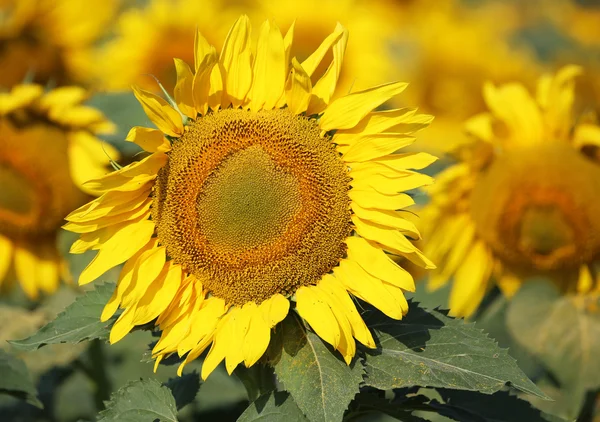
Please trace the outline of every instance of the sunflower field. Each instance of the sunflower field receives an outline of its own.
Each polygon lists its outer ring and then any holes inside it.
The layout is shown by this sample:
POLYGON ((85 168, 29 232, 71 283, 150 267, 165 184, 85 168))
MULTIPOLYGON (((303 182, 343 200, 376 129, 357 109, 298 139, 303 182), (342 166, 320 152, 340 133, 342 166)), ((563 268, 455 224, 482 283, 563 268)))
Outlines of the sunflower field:
POLYGON ((113 0, 0 0, 0 422, 190 422, 195 421, 298 422, 600 422, 600 0, 113 0))

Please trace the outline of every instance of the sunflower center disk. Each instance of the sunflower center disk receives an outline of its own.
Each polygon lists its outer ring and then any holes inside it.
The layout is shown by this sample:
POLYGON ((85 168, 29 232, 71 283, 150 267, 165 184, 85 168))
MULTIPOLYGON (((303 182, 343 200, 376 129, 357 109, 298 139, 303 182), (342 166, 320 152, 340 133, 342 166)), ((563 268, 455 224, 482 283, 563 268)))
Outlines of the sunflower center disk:
POLYGON ((508 262, 524 268, 547 270, 574 268, 600 254, 600 222, 597 218, 600 212, 600 201, 597 194, 600 190, 600 167, 565 143, 550 142, 546 145, 512 151, 497 159, 479 180, 474 188, 471 205, 471 212, 479 234, 495 251, 499 256, 508 262))
POLYGON ((182 138, 174 142, 167 164, 159 173, 154 194, 153 214, 159 239, 172 259, 200 279, 213 294, 237 306, 251 301, 259 303, 275 294, 292 294, 299 286, 314 284, 337 264, 346 253, 345 238, 351 234, 349 179, 345 165, 328 138, 323 138, 315 121, 280 110, 253 112, 229 109, 209 114, 191 124, 182 138))
POLYGON ((0 233, 14 238, 18 237, 35 238, 52 234, 60 227, 66 214, 84 201, 85 197, 74 185, 70 176, 67 147, 68 143, 63 133, 56 129, 40 125, 30 129, 14 129, 4 124, 0 129, 0 233))

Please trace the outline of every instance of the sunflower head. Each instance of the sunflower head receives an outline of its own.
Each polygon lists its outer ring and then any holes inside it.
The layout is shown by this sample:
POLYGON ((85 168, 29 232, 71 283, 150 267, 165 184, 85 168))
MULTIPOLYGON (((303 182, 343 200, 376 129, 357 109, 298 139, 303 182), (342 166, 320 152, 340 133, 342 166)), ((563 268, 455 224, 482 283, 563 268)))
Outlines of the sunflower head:
POLYGON ((596 192, 600 190, 600 163, 594 153, 600 144, 600 127, 587 123, 575 124, 573 116, 574 92, 574 79, 581 71, 577 66, 567 66, 557 73, 540 79, 535 97, 531 96, 521 84, 511 83, 498 87, 488 84, 484 88, 484 97, 490 111, 473 117, 465 125, 473 140, 455 151, 460 163, 447 169, 440 177, 441 183, 431 191, 432 202, 425 214, 429 216, 432 230, 437 231, 430 243, 431 254, 447 265, 430 280, 433 287, 441 285, 454 275, 455 281, 451 301, 456 314, 468 314, 474 310, 483 296, 492 275, 506 293, 513 294, 524 278, 534 275, 543 275, 554 279, 567 291, 591 289, 598 281, 598 260, 600 256, 600 223, 597 217, 600 207, 596 192), (454 238, 456 242, 443 241, 444 237, 454 238))
MULTIPOLYGON (((103 147, 94 133, 111 130, 112 126, 99 111, 81 104, 87 97, 86 90, 74 87, 63 87, 45 93, 40 85, 18 85, 9 92, 0 93, 0 210, 0 285, 14 278, 18 279, 29 298, 37 298, 40 289, 50 293, 55 290, 60 278, 66 278, 64 264, 56 248, 56 236, 65 216, 88 199, 89 190, 82 187, 82 181, 105 174, 103 147)), ((116 158, 116 152, 108 145, 104 150, 116 158)))
POLYGON ((35 82, 45 83, 50 81, 61 85, 89 79, 91 59, 91 45, 104 34, 106 26, 117 10, 119 0, 112 0, 90 3, 73 0, 7 0, 0 3, 0 13, 2 21, 0 28, 0 66, 3 70, 0 75, 0 86, 8 87, 20 83, 27 76, 31 76, 35 82))
POLYGON ((80 276, 80 283, 88 283, 109 269, 125 261, 115 292, 103 311, 102 320, 107 320, 121 307, 122 312, 111 330, 111 343, 119 340, 137 325, 153 322, 163 331, 152 353, 158 361, 174 352, 185 358, 181 367, 211 347, 201 372, 204 379, 224 359, 229 373, 241 362, 250 367, 263 355, 269 343, 271 330, 293 309, 349 363, 356 352, 355 339, 369 347, 375 347, 372 336, 357 311, 352 296, 369 302, 397 320, 409 309, 403 293, 415 289, 412 277, 389 257, 398 254, 427 268, 434 265, 407 239, 420 237, 414 225, 404 218, 401 210, 414 202, 403 192, 430 183, 430 178, 415 171, 435 160, 427 154, 394 152, 414 141, 413 134, 432 120, 408 108, 378 112, 373 110, 405 89, 403 82, 386 84, 333 99, 349 34, 340 24, 302 64, 293 56, 293 29, 284 36, 273 22, 267 21, 260 28, 255 50, 251 44, 249 18, 242 16, 231 29, 220 55, 200 34, 196 34, 194 67, 176 58, 177 82, 172 103, 135 87, 134 92, 157 129, 133 128, 128 137, 150 154, 144 159, 86 185, 105 194, 69 215, 66 228, 82 234, 71 251, 99 250, 97 255, 80 276), (321 76, 316 73, 328 51, 332 59, 321 76))

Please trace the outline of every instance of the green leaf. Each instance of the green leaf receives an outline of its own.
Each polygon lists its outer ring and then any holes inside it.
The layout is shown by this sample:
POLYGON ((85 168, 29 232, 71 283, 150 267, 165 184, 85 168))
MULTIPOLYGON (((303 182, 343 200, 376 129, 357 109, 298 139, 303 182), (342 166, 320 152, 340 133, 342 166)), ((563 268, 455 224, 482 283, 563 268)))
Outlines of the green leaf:
POLYGON ((200 388, 200 379, 199 374, 195 371, 185 374, 180 377, 170 378, 164 385, 169 388, 174 397, 176 402, 176 406, 178 410, 190 403, 194 400, 200 388))
POLYGON ((106 405, 106 409, 99 414, 98 422, 146 422, 150 421, 171 422, 177 422, 177 412, 175 399, 168 388, 162 385, 157 381, 153 379, 149 379, 130 382, 115 393, 112 394, 111 399, 106 405))
POLYGON ((37 397, 37 392, 26 366, 24 362, 18 358, 9 354, 1 348, 0 351, 0 393, 8 394, 25 400, 29 403, 40 408, 44 407, 37 397))
POLYGON ((363 316, 368 326, 373 329, 376 337, 377 349, 368 350, 365 363, 367 370, 366 384, 383 390, 412 386, 435 387, 479 391, 489 395, 501 389, 508 383, 518 390, 542 397, 547 398, 526 376, 518 367, 515 360, 507 354, 507 350, 499 348, 496 342, 472 324, 448 317, 445 313, 437 310, 426 310, 419 307, 413 302, 406 317, 400 321, 393 320, 375 310, 369 310, 363 316))
POLYGON ((600 388, 600 314, 591 312, 586 309, 586 302, 597 307, 599 299, 580 296, 562 296, 554 286, 549 283, 532 281, 524 285, 513 299, 507 312, 507 322, 510 332, 521 345, 540 359, 543 363, 563 385, 578 386, 588 389, 600 388))
POLYGON ((100 322, 100 316, 105 305, 111 296, 115 285, 108 283, 96 286, 96 290, 89 291, 79 297, 52 321, 41 328, 33 335, 24 339, 10 342, 15 348, 28 351, 37 349, 47 344, 68 343, 78 343, 85 340, 96 339, 107 340, 112 326, 118 315, 105 322, 100 322))
POLYGON ((311 421, 316 422, 340 421, 347 407, 358 391, 363 379, 364 369, 359 361, 354 361, 349 367, 342 359, 338 352, 334 351, 323 342, 316 334, 306 329, 299 318, 294 313, 290 313, 277 330, 274 347, 280 354, 274 358, 274 367, 278 380, 282 382, 286 390, 290 392, 298 406, 311 421))
POLYGON ((539 410, 532 407, 529 403, 503 391, 494 393, 493 395, 485 395, 477 392, 442 389, 438 390, 445 403, 440 403, 434 400, 429 405, 440 414, 462 422, 538 422, 559 421, 560 419, 551 416, 545 417, 539 410))
POLYGON ((385 392, 375 391, 369 392, 362 392, 356 396, 355 400, 351 404, 348 416, 343 420, 346 422, 351 422, 355 420, 367 421, 378 415, 384 414, 388 415, 401 422, 427 422, 427 420, 412 414, 415 409, 421 409, 428 400, 427 398, 421 395, 417 396, 394 398, 393 400, 389 400, 382 396, 385 392))
POLYGON ((260 397, 249 406, 237 420, 239 422, 252 422, 256 421, 267 422, 307 422, 308 420, 290 395, 284 392, 268 393, 260 397))

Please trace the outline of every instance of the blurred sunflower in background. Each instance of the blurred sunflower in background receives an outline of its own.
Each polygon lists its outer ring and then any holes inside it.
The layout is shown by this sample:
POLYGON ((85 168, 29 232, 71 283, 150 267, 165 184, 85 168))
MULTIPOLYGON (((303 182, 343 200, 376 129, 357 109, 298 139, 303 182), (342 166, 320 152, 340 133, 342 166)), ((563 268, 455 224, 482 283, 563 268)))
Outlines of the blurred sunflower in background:
POLYGON ((35 82, 44 84, 49 82, 60 85, 87 81, 87 76, 93 67, 91 55, 93 44, 105 34, 106 27, 117 11, 119 4, 119 0, 109 0, 98 2, 88 2, 77 0, 1 0, 0 6, 0 85, 7 88, 24 81, 26 77, 35 82))
POLYGON ((466 122, 466 131, 471 137, 471 141, 457 148, 453 153, 458 161, 438 175, 436 185, 427 189, 432 201, 422 212, 423 224, 428 233, 425 251, 441 269, 430 276, 428 287, 436 289, 454 279, 449 304, 454 315, 469 316, 475 311, 494 281, 507 296, 513 295, 528 277, 544 276, 552 280, 566 293, 587 293, 600 290, 600 202, 597 197, 600 190, 600 126, 578 120, 573 111, 575 78, 582 72, 578 66, 567 66, 554 74, 540 78, 534 98, 521 84, 513 83, 496 86, 486 83, 483 92, 489 111, 475 116, 466 122))
POLYGON ((98 65, 95 70, 99 85, 110 90, 118 90, 129 89, 132 84, 155 91, 158 87, 153 77, 157 77, 170 92, 175 85, 176 75, 173 66, 173 58, 176 57, 188 62, 193 62, 194 34, 197 28, 203 28, 211 44, 215 44, 223 38, 227 32, 229 23, 240 14, 235 12, 235 7, 223 1, 191 0, 150 0, 143 8, 133 7, 121 13, 116 24, 114 37, 104 44, 97 53, 96 58, 98 65))
POLYGON ((151 155, 86 185, 105 194, 70 214, 64 228, 82 234, 72 247, 74 254, 95 249, 99 252, 81 274, 79 284, 89 283, 110 269, 124 262, 115 292, 103 311, 102 320, 107 321, 120 307, 123 311, 111 329, 110 340, 114 344, 136 326, 154 322, 163 331, 152 352, 157 362, 174 353, 186 358, 178 370, 210 347, 200 375, 205 379, 224 359, 229 373, 242 361, 248 368, 260 359, 269 345, 271 329, 288 315, 291 304, 319 336, 332 345, 349 364, 356 351, 355 339, 369 348, 376 346, 351 297, 364 299, 393 319, 400 319, 409 309, 403 292, 415 290, 412 277, 392 260, 388 253, 402 256, 428 269, 434 266, 406 237, 419 238, 418 230, 398 212, 414 202, 404 191, 431 183, 431 178, 413 170, 427 167, 435 158, 425 153, 392 154, 414 141, 414 133, 427 126, 429 120, 408 108, 377 112, 373 110, 403 91, 407 84, 397 82, 381 85, 334 99, 349 32, 339 24, 301 64, 294 55, 294 34, 290 29, 284 37, 276 25, 268 20, 260 28, 256 48, 251 45, 249 17, 242 16, 230 30, 220 55, 199 32, 196 36, 193 68, 176 58, 177 81, 172 103, 137 87, 133 91, 157 129, 134 127, 127 136, 151 155), (332 58, 323 75, 316 72, 329 50, 332 58))
POLYGON ((88 200, 93 191, 82 186, 83 182, 91 178, 96 178, 105 174, 106 153, 117 159, 117 152, 108 145, 102 145, 95 134, 113 130, 112 126, 98 110, 82 105, 88 94, 84 89, 76 87, 64 87, 45 92, 41 86, 33 84, 16 85, 10 92, 0 92, 0 193, 0 287, 5 290, 18 280, 29 299, 38 299, 40 292, 51 293, 57 289, 60 279, 69 280, 69 270, 56 245, 57 235, 64 218, 68 213, 88 200))
POLYGON ((425 0, 395 3, 397 11, 388 15, 396 24, 396 36, 393 40, 391 61, 398 76, 412 82, 405 99, 410 104, 418 104, 423 111, 435 116, 435 120, 418 143, 419 147, 438 153, 446 152, 465 140, 462 130, 464 120, 475 114, 485 110, 485 104, 480 94, 482 84, 488 80, 498 83, 519 79, 528 86, 533 83, 540 72, 532 52, 525 46, 511 45, 511 36, 521 24, 515 9, 510 3, 492 1, 474 2, 467 8, 462 0, 425 0))
MULTIPOLYGON (((272 18, 286 31, 295 23, 293 30, 295 43, 294 49, 297 59, 301 61, 308 57, 331 32, 331 22, 342 21, 352 35, 352 39, 347 48, 338 83, 337 95, 344 95, 354 91, 364 89, 392 77, 397 77, 397 69, 390 60, 384 59, 392 54, 392 40, 398 33, 398 27, 388 17, 396 12, 396 8, 385 1, 341 0, 309 0, 301 2, 290 0, 261 0, 251 3, 250 16, 256 25, 268 18, 272 18)), ((322 74, 326 69, 326 64, 330 61, 331 52, 316 71, 322 74)))

